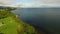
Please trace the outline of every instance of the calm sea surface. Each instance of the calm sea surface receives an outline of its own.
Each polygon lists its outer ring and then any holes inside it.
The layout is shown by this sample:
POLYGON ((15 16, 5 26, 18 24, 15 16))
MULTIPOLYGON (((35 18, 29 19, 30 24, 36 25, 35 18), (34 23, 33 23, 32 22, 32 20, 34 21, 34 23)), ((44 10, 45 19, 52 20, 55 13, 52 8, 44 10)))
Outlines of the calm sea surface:
POLYGON ((13 13, 18 14, 20 14, 20 19, 23 20, 32 25, 41 27, 46 28, 44 29, 57 33, 55 34, 60 34, 60 8, 24 8, 22 9, 18 9, 14 11, 13 12, 13 13))

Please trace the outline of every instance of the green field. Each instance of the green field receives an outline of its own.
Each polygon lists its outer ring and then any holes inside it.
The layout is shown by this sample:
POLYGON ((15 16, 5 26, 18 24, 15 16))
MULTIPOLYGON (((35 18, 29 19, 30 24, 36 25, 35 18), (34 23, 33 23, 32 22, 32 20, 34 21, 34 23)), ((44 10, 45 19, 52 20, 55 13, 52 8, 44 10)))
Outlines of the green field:
POLYGON ((34 27, 33 27, 30 25, 24 22, 18 18, 16 18, 15 14, 11 13, 10 11, 15 9, 16 8, 11 9, 13 8, 1 8, 0 11, 0 34, 35 34, 35 30, 34 27))
POLYGON ((6 17, 8 18, 0 19, 1 24, 2 22, 3 24, 4 25, 0 26, 0 33, 9 34, 17 34, 17 25, 15 21, 15 20, 10 17, 6 17))

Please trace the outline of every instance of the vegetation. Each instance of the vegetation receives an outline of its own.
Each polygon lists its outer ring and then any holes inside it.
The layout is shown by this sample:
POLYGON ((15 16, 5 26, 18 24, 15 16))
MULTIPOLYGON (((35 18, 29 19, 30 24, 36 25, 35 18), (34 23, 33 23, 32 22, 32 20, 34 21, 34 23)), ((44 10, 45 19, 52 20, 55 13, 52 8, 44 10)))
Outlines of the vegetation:
POLYGON ((8 8, 4 7, 6 8, 0 8, 0 34, 35 34, 35 31, 34 27, 33 27, 26 23, 22 21, 18 18, 17 19, 13 13, 11 13, 11 10, 15 10, 17 8, 8 8))
POLYGON ((17 8, 12 8, 6 7, 8 8, 5 7, 1 7, 0 10, 0 18, 3 18, 8 16, 9 15, 11 10, 15 10, 17 8))

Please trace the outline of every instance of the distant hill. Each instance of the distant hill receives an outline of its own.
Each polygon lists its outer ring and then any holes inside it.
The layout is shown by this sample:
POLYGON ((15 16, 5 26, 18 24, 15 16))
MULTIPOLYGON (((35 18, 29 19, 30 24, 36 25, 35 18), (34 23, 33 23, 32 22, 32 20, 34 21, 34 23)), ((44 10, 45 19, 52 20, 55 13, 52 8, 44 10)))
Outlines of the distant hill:
POLYGON ((0 9, 3 9, 14 10, 17 8, 15 7, 10 7, 0 6, 0 9))

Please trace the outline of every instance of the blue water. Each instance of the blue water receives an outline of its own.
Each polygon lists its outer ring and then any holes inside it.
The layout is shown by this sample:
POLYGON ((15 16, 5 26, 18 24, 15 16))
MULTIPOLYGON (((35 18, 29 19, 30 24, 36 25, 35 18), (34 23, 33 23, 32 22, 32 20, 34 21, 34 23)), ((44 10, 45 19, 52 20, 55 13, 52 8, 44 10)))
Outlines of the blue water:
POLYGON ((60 34, 60 8, 24 8, 22 9, 18 9, 14 11, 13 12, 13 13, 18 14, 20 14, 20 19, 23 20, 32 25, 41 27, 45 28, 45 29, 55 33, 58 34, 60 34))

